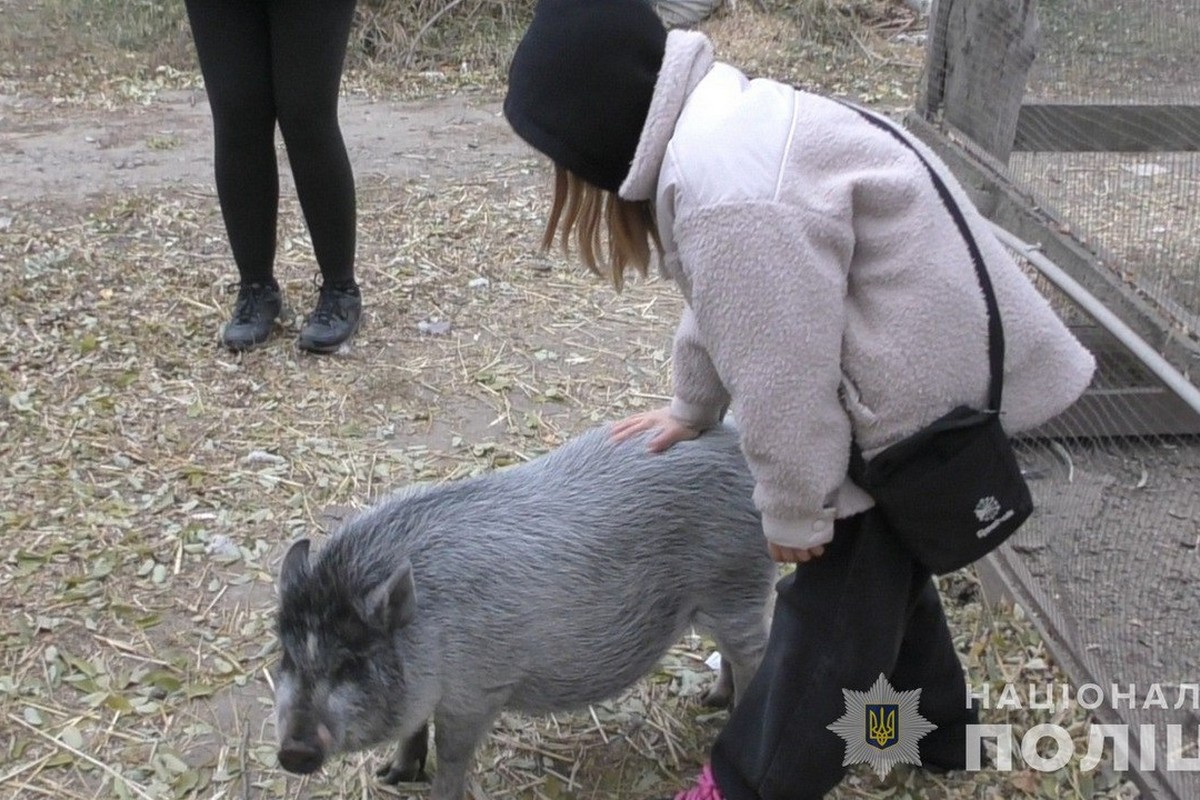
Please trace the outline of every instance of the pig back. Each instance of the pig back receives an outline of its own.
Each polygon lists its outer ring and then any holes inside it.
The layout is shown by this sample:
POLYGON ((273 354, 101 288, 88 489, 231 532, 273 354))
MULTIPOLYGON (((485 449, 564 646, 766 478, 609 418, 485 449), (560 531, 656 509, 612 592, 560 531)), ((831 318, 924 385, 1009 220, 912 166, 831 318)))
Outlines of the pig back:
POLYGON ((650 670, 699 609, 735 605, 758 609, 771 587, 774 571, 752 499, 753 485, 733 426, 724 425, 658 454, 648 452, 645 437, 614 445, 606 427, 596 428, 531 462, 469 479, 406 490, 349 523, 329 544, 348 550, 336 561, 375 572, 374 581, 402 558, 411 560, 419 610, 414 637, 436 652, 446 673, 469 671, 462 691, 481 682, 511 695, 513 706, 535 711, 600 699, 630 684, 650 670))

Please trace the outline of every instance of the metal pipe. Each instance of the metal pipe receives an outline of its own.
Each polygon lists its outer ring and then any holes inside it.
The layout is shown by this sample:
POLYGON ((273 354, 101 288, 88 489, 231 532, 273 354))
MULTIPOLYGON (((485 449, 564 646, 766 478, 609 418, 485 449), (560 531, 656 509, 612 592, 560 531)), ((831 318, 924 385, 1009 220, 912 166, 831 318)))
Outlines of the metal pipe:
POLYGON ((1164 358, 1082 286, 1044 255, 1037 246, 1029 245, 1005 229, 993 222, 991 226, 997 238, 1025 258, 1055 285, 1125 346, 1159 379, 1198 414, 1200 414, 1200 390, 1164 358))

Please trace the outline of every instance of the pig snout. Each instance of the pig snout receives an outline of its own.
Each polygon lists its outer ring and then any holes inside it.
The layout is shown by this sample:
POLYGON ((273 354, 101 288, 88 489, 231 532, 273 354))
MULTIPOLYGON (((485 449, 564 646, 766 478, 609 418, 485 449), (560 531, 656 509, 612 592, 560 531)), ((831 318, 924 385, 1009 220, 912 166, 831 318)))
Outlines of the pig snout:
POLYGON ((288 732, 280 743, 277 755, 280 765, 286 770, 294 774, 304 775, 313 773, 320 769, 331 748, 332 738, 326 726, 318 724, 304 729, 296 728, 288 732))
POLYGON ((316 772, 321 766, 324 760, 324 754, 317 743, 310 741, 291 740, 283 744, 278 751, 278 759, 283 768, 289 772, 302 775, 316 772))

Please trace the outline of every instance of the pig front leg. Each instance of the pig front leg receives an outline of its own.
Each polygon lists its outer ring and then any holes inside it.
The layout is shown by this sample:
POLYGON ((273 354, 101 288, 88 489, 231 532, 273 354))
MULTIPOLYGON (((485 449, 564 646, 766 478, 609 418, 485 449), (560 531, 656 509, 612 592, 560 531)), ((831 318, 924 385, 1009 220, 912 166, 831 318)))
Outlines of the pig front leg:
POLYGON ((378 770, 376 774, 383 782, 393 785, 400 783, 429 781, 425 771, 428 753, 428 744, 429 726, 426 722, 415 734, 401 741, 398 751, 391 762, 378 770))
POLYGON ((735 685, 732 668, 728 660, 722 659, 718 677, 715 683, 701 698, 702 705, 711 708, 732 708, 734 699, 735 685))
POLYGON ((490 729, 495 717, 494 713, 465 716, 440 714, 435 717, 434 739, 437 765, 429 800, 465 800, 467 776, 473 766, 476 749, 490 729))

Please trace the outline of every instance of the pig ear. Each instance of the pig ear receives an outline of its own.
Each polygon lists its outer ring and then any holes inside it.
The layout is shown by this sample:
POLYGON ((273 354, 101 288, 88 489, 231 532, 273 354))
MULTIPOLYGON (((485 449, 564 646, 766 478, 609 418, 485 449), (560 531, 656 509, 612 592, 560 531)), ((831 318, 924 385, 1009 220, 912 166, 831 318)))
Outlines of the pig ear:
POLYGON ((373 625, 386 630, 396 630, 409 624, 416 615, 417 603, 411 563, 406 559, 385 581, 371 591, 366 600, 367 619, 373 625))
POLYGON ((310 543, 308 539, 300 539, 291 546, 284 557, 280 571, 279 583, 281 592, 285 591, 306 579, 310 572, 309 559, 309 549, 310 543))

